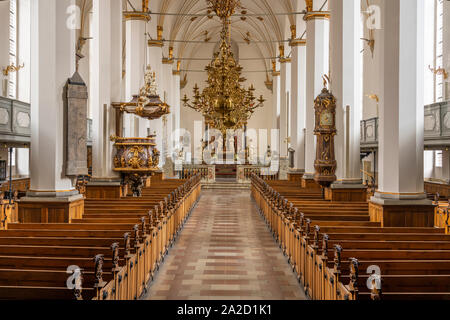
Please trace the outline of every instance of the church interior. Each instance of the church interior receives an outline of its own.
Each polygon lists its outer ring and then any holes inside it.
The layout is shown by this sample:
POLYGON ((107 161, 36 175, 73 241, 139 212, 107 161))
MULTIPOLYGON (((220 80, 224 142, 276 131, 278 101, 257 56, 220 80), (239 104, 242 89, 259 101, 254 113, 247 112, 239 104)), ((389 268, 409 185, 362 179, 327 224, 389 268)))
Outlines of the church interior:
POLYGON ((450 90, 448 74, 450 67, 450 0, 0 0, 0 196, 0 300, 450 300, 450 90))

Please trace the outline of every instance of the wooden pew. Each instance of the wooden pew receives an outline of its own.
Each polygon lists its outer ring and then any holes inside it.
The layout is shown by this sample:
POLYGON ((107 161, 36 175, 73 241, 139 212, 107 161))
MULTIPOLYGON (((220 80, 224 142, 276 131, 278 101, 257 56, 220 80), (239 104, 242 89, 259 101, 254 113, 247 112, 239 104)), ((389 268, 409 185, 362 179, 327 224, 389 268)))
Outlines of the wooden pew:
POLYGON ((426 298, 445 299, 450 298, 450 239, 442 228, 380 228, 378 224, 364 225, 367 220, 363 218, 368 215, 366 203, 348 204, 343 203, 337 204, 324 201, 320 199, 302 199, 304 190, 295 189, 291 192, 285 192, 282 185, 270 182, 270 185, 255 176, 252 179, 252 195, 261 213, 285 253, 289 256, 291 263, 307 293, 313 299, 353 300, 358 299, 422 299, 426 298), (381 281, 374 275, 360 275, 359 269, 365 271, 378 265, 381 273, 381 281), (327 248, 334 246, 334 253, 327 248), (366 282, 376 284, 368 287, 366 282), (318 250, 322 242, 322 251, 318 250), (283 189, 279 193, 276 188, 283 189))

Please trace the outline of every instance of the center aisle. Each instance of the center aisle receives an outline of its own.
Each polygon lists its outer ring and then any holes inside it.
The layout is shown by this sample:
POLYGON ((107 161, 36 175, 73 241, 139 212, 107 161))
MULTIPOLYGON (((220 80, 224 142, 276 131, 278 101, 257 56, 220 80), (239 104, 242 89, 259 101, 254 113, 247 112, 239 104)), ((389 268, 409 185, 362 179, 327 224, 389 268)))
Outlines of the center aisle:
POLYGON ((250 191, 242 190, 202 190, 202 197, 174 246, 167 257, 144 299, 171 300, 232 300, 243 299, 254 300, 305 299, 304 293, 297 281, 287 262, 270 233, 250 197, 250 191))

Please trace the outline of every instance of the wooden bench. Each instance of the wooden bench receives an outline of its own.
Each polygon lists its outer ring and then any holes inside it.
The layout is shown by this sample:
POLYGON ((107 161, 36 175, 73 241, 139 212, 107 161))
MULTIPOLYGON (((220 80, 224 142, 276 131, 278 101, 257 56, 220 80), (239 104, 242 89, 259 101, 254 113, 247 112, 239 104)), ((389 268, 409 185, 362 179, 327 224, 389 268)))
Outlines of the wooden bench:
POLYGON ((252 179, 252 196, 284 252, 289 256, 291 264, 306 292, 313 299, 351 300, 358 299, 448 299, 450 295, 450 239, 443 228, 381 228, 378 224, 366 225, 368 216, 366 203, 330 203, 320 199, 310 200, 301 199, 304 190, 295 189, 293 193, 278 191, 273 188, 286 188, 271 182, 267 183, 255 176, 252 179), (375 265, 381 271, 381 282, 376 275, 366 274, 361 275, 359 270, 371 270, 375 265), (296 196, 297 191, 300 197, 296 196))
POLYGON ((168 183, 161 182, 148 189, 158 190, 140 199, 112 199, 102 200, 88 199, 85 216, 81 219, 76 219, 70 224, 45 224, 35 223, 23 224, 9 223, 6 230, 0 230, 0 299, 65 299, 78 298, 106 300, 113 299, 117 300, 136 299, 144 292, 160 261, 190 212, 198 200, 200 192, 198 176, 186 181, 172 181, 168 183), (75 286, 72 291, 67 288, 67 278, 72 275, 66 271, 69 266, 79 266, 83 280, 82 290, 75 286), (111 208, 118 209, 111 213, 111 208))

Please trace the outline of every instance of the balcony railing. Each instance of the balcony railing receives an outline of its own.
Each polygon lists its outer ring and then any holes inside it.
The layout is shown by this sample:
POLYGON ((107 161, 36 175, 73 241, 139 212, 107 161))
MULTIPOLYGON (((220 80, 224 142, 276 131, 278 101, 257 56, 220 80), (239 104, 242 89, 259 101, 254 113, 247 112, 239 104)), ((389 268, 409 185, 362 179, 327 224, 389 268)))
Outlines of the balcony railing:
POLYGON ((12 142, 29 143, 31 135, 31 117, 30 104, 15 100, 9 99, 4 97, 0 97, 0 139, 4 141, 12 142))
MULTIPOLYGON (((426 147, 450 146, 450 101, 446 102, 436 103, 424 107, 424 141, 426 147)), ((379 118, 373 118, 367 120, 361 121, 361 140, 360 138, 361 148, 377 148, 378 146, 379 135, 378 131, 379 123, 379 118)))

